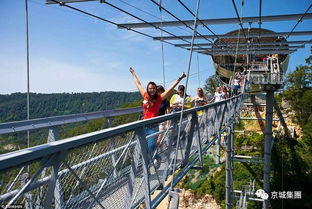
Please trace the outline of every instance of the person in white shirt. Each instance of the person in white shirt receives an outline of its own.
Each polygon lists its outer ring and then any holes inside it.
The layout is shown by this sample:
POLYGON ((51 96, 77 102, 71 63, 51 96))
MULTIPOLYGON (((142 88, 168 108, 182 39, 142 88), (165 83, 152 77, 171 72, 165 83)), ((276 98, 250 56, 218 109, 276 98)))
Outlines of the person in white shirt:
POLYGON ((240 87, 240 80, 236 77, 233 81, 233 87, 232 85, 233 90, 233 94, 236 95, 238 94, 238 90, 240 87))
POLYGON ((211 103, 212 101, 217 102, 224 100, 224 91, 223 93, 221 87, 217 87, 216 90, 216 91, 213 97, 209 102, 211 103))
MULTIPOLYGON (((184 98, 183 99, 185 88, 183 85, 179 85, 177 94, 175 94, 171 97, 170 102, 170 107, 172 108, 172 112, 174 112, 181 111, 184 98)), ((186 95, 184 103, 184 109, 188 109, 191 108, 191 98, 187 95, 186 95)))

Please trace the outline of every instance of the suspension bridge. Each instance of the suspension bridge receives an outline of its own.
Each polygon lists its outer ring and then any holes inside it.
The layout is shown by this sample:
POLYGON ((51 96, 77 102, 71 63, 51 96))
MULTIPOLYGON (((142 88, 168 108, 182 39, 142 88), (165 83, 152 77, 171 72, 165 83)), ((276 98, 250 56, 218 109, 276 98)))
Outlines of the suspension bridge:
MULTIPOLYGON (((192 12, 181 0, 177 1, 195 18, 191 20, 181 20, 159 2, 151 0, 160 10, 172 16, 176 21, 149 22, 107 1, 100 2, 141 21, 137 23, 117 23, 75 7, 73 3, 85 0, 47 0, 47 4, 56 4, 116 26, 167 44, 188 50, 190 54, 188 75, 193 52, 212 56, 214 66, 219 79, 225 84, 231 84, 236 72, 245 72, 240 94, 222 101, 146 120, 142 120, 60 140, 59 130, 62 125, 103 118, 107 118, 109 125, 115 116, 141 112, 141 107, 134 108, 34 119, 25 120, 0 124, 0 134, 10 134, 48 128, 48 142, 40 145, 0 155, 0 175, 10 177, 7 182, 1 182, 0 205, 6 209, 19 204, 29 208, 149 208, 156 208, 167 195, 171 198, 171 208, 177 208, 179 199, 174 187, 185 175, 191 169, 203 167, 203 155, 213 148, 217 149, 215 158, 216 164, 221 164, 221 148, 225 149, 226 176, 225 183, 226 193, 225 197, 227 209, 235 207, 243 209, 247 207, 247 201, 257 201, 262 203, 265 209, 269 208, 269 198, 263 196, 259 198, 253 185, 247 190, 233 190, 233 161, 263 164, 263 193, 270 195, 270 170, 271 152, 273 144, 272 137, 273 107, 275 108, 287 134, 288 130, 282 114, 274 99, 274 92, 282 88, 290 54, 312 42, 311 40, 288 41, 289 36, 310 36, 312 31, 295 31, 296 27, 304 20, 312 19, 312 14, 308 13, 312 4, 301 14, 290 14, 263 16, 261 12, 261 0, 259 2, 259 15, 252 17, 241 17, 234 0, 232 4, 237 17, 214 19, 200 19, 198 13, 201 1, 197 0, 196 12, 192 12), (264 156, 247 156, 235 155, 234 144, 235 124, 244 118, 240 114, 251 94, 265 93, 266 118, 253 118, 257 120, 265 120, 264 135, 264 156), (287 32, 274 32, 260 27, 263 22, 294 21, 298 22, 287 32), (155 153, 148 152, 147 139, 160 136, 163 146, 158 151, 162 161, 159 166, 154 161, 155 153), (215 24, 238 24, 240 29, 224 34, 217 34, 208 26, 215 24), (181 35, 170 32, 165 28, 181 26, 191 29, 192 36, 181 35), (145 135, 145 127, 156 125, 163 122, 167 124, 166 129, 149 135, 145 135), (157 29, 171 36, 153 36, 137 30, 148 27, 157 29), (270 54, 278 54, 278 56, 265 61, 256 60, 265 58, 270 54), (198 29, 200 25, 212 34, 202 34, 198 29), (259 24, 258 28, 251 28, 253 21, 259 24), (248 23, 250 27, 244 28, 243 23, 248 23), (205 42, 194 42, 201 39, 205 42), (177 40, 182 43, 172 42, 177 40)), ((259 103, 253 98, 252 104, 259 103)))

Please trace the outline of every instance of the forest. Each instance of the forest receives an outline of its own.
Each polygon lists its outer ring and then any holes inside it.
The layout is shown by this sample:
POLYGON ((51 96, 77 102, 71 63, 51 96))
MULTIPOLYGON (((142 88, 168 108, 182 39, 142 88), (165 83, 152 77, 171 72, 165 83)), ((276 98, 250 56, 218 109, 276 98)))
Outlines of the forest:
MULTIPOLYGON (((283 91, 275 96, 275 98, 283 112, 293 112, 291 121, 299 126, 302 133, 295 138, 289 138, 281 132, 274 131, 274 144, 272 149, 271 164, 271 183, 270 181, 271 195, 269 193, 271 208, 276 208, 291 209, 295 208, 308 209, 312 208, 312 202, 310 198, 312 190, 312 124, 312 49, 311 47, 311 56, 306 59, 306 64, 298 66, 287 74, 283 91), (295 193, 300 194, 300 196, 294 197, 295 193)), ((204 162, 204 169, 197 174, 198 178, 194 180, 195 172, 191 171, 183 180, 182 184, 182 188, 189 189, 196 195, 211 194, 221 207, 225 209, 225 163, 215 166, 211 157, 207 155, 204 162)), ((257 164, 234 162, 234 190, 241 190, 248 187, 249 181, 255 181, 256 190, 263 187, 263 164, 257 164)), ((264 135, 255 132, 243 135, 235 134, 234 145, 234 151, 236 155, 263 156, 263 151, 264 135), (251 150, 245 150, 241 147, 251 147, 251 150)), ((213 92, 218 85, 213 76, 207 79, 205 89, 208 92, 213 92)), ((253 201, 248 201, 248 209, 261 209, 263 204, 253 201)), ((235 130, 243 130, 248 126, 250 122, 241 122, 235 126, 235 130)), ((235 205, 236 200, 232 202, 235 205)))
MULTIPOLYGON (((133 102, 139 100, 140 96, 138 92, 117 92, 109 91, 107 92, 79 93, 58 93, 52 94, 30 93, 30 119, 72 114, 98 111, 114 109, 124 104, 133 102)), ((0 123, 23 120, 27 120, 27 104, 26 100, 27 98, 26 93, 14 93, 7 95, 0 95, 0 123)))
MULTIPOLYGON (((30 119, 81 113, 98 111, 102 111, 107 109, 126 108, 141 106, 141 98, 138 92, 102 92, 98 93, 80 93, 44 94, 40 94, 30 93, 30 119)), ((0 123, 24 120, 27 118, 26 103, 26 93, 15 93, 10 95, 0 95, 0 123)), ((59 133, 61 139, 103 129, 108 127, 107 120, 105 118, 95 120, 64 125, 59 127, 59 133)), ((27 132, 21 132, 17 133, 0 135, 0 154, 25 148, 27 147, 27 132)), ((35 146, 44 143, 46 143, 48 135, 48 129, 38 129, 30 132, 30 146, 35 146)), ((138 113, 130 115, 114 117, 113 126, 133 121, 138 119, 138 113)))

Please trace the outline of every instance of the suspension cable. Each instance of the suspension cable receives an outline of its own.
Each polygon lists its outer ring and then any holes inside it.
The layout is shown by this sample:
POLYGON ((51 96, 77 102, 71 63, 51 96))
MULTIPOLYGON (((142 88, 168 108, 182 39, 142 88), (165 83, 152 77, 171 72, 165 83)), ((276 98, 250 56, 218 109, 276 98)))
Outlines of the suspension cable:
MULTIPOLYGON (((71 9, 84 14, 108 23, 109 23, 118 27, 121 27, 128 30, 139 34, 149 38, 153 39, 153 36, 147 34, 131 28, 125 26, 119 25, 119 24, 109 20, 93 14, 80 9, 76 8, 72 6, 70 6, 65 3, 58 0, 50 0, 60 5, 71 9)), ((175 46, 174 44, 165 40, 158 40, 163 42, 169 44, 173 46, 175 46)), ((186 48, 182 46, 177 46, 184 49, 186 49, 186 48)))
POLYGON ((197 67, 198 81, 198 88, 200 88, 200 72, 199 65, 200 67, 199 62, 199 55, 197 52, 197 67))
MULTIPOLYGON (((28 7, 28 0, 25 0, 25 12, 26 30, 26 57, 27 75, 27 120, 31 119, 30 118, 30 78, 29 73, 30 75, 29 68, 29 62, 30 64, 29 58, 30 60, 29 53, 29 30, 28 7)), ((30 145, 30 133, 28 129, 27 134, 27 147, 31 146, 30 145)), ((29 165, 28 167, 28 173, 29 171, 29 165)))
POLYGON ((28 12, 28 0, 25 0, 25 10, 26 28, 26 56, 27 74, 27 120, 31 119, 30 118, 29 103, 29 93, 30 87, 29 70, 29 29, 28 12))
MULTIPOLYGON (((159 20, 162 21, 161 18, 158 17, 148 12, 133 5, 123 0, 117 0, 125 4, 125 5, 129 5, 128 6, 133 8, 146 14, 152 17, 154 17, 154 18, 159 20)), ((186 29, 179 26, 175 26, 178 28, 188 33, 192 33, 193 32, 186 29)), ((160 8, 159 8, 160 10, 162 9, 160 8)))
MULTIPOLYGON (((230 49, 231 47, 227 45, 227 43, 222 41, 222 39, 220 39, 219 35, 215 33, 200 19, 197 20, 204 26, 202 27, 204 27, 213 34, 216 38, 220 40, 220 43, 225 43, 230 49)), ((195 16, 195 14, 189 9, 187 5, 184 4, 181 0, 177 0, 189 13, 193 15, 194 18, 195 16)), ((217 43, 216 45, 218 45, 217 43)))
POLYGON ((141 18, 135 15, 134 15, 127 11, 108 2, 109 1, 106 1, 102 2, 124 13, 141 21, 154 27, 155 28, 167 33, 185 42, 190 44, 190 42, 172 33, 157 26, 152 23, 149 22, 144 20, 141 18))
MULTIPOLYGON (((154 0, 149 0, 151 1, 156 5, 165 11, 170 15, 186 26, 188 28, 192 30, 193 32, 193 28, 187 24, 183 21, 168 10, 154 0)), ((196 32, 198 35, 211 43, 213 43, 213 42, 200 33, 196 31, 196 32)))
MULTIPOLYGON (((184 111, 184 107, 186 95, 186 93, 188 85, 189 76, 191 65, 193 48, 195 37, 197 33, 196 34, 197 26, 197 20, 200 3, 200 0, 197 0, 196 13, 196 17, 195 15, 193 30, 191 46, 189 59, 187 75, 185 89, 183 97, 182 106, 180 116, 180 118, 178 130, 178 135, 175 153, 174 160, 172 175, 173 180, 174 179, 175 170, 177 158, 178 151, 180 139, 180 133, 182 125, 182 120, 184 111)), ((171 183, 170 189, 173 190, 173 181, 171 183)))
POLYGON ((258 43, 260 43, 260 40, 259 40, 261 36, 261 31, 262 17, 262 0, 259 0, 259 23, 258 21, 259 26, 259 30, 258 33, 259 31, 258 39, 258 43))
MULTIPOLYGON (((247 39, 246 36, 245 32, 244 32, 242 20, 239 15, 238 12, 236 5, 234 0, 232 0, 233 5, 236 13, 237 19, 239 20, 239 24, 243 32, 245 39, 247 39)), ((242 3, 242 8, 244 6, 242 3)))
POLYGON ((302 21, 304 17, 310 9, 312 6, 312 2, 310 5, 302 16, 300 17, 295 25, 286 37, 287 40, 288 38, 291 34, 292 32, 293 34, 293 32, 300 22, 302 22, 302 21))
MULTIPOLYGON (((165 68, 164 53, 164 47, 163 42, 161 42, 161 46, 162 58, 162 65, 163 81, 163 86, 165 89, 165 83, 166 85, 165 78, 165 68)), ((163 20, 162 11, 161 7, 159 8, 160 12, 161 26, 161 28, 163 28, 163 20)), ((160 33, 161 31, 161 39, 164 39, 162 38, 163 36, 163 32, 161 29, 160 33)), ((160 1, 160 6, 161 4, 161 0, 160 1)))
MULTIPOLYGON (((242 24, 239 25, 241 25, 241 29, 239 29, 238 34, 236 46, 235 56, 234 60, 233 79, 234 79, 236 71, 237 57, 238 52, 238 48, 240 37, 240 30, 242 29, 243 32, 246 40, 248 43, 248 40, 245 34, 244 30, 242 26, 242 24)), ((241 15, 242 18, 243 16, 244 0, 242 0, 241 15)), ((238 11, 237 14, 237 15, 239 19, 239 20, 241 24, 241 18, 239 16, 238 11)), ((237 11, 236 5, 235 6, 235 11, 237 11)), ((234 4, 235 4, 234 0, 233 0, 234 4)))

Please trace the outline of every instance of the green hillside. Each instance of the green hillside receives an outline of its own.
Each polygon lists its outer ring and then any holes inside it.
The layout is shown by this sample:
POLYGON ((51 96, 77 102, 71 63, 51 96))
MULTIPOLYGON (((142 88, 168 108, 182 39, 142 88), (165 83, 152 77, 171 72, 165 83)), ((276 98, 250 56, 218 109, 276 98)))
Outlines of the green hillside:
MULTIPOLYGON (((272 199, 272 192, 269 196, 272 209, 278 208, 289 209, 297 208, 306 209, 312 208, 312 202, 310 198, 312 191, 312 115, 312 54, 306 61, 306 65, 301 65, 287 75, 285 90, 275 98, 284 112, 292 112, 293 116, 291 122, 297 125, 301 130, 298 138, 288 138, 280 132, 275 131, 274 136, 274 145, 272 151, 270 185, 271 191, 277 195, 277 198, 272 199), (282 196, 290 194, 300 193, 301 197, 286 198, 282 196), (287 107, 283 107, 282 102, 287 104, 287 107)), ((225 164, 221 164, 218 168, 214 168, 214 163, 209 156, 204 156, 204 169, 199 171, 191 170, 183 180, 180 186, 191 191, 196 195, 200 195, 211 194, 221 207, 225 209, 225 164)), ((254 180, 256 189, 263 188, 263 165, 246 163, 234 162, 234 170, 233 177, 235 190, 240 190, 252 180, 254 180)), ((234 145, 235 154, 251 156, 264 156, 263 151, 264 135, 255 132, 243 135, 235 134, 234 145), (251 149, 243 149, 247 147, 251 149)), ((234 130, 241 130, 248 129, 248 126, 254 126, 253 122, 247 121, 236 126, 234 130)), ((258 209, 262 208, 262 202, 248 201, 248 209, 258 209)), ((236 200, 232 202, 235 206, 236 200)))
MULTIPOLYGON (((62 115, 90 112, 116 108, 124 104, 139 100, 141 97, 138 92, 111 92, 87 93, 68 93, 44 94, 30 93, 30 119, 62 115)), ((27 119, 26 100, 26 93, 15 93, 8 95, 0 95, 0 123, 27 119)))
MULTIPOLYGON (((58 94, 30 94, 30 112, 31 118, 40 118, 61 115, 100 111, 107 109, 124 108, 136 107, 141 105, 141 97, 138 92, 102 92, 100 93, 78 93, 70 94, 66 93, 58 94)), ((10 122, 26 119, 26 93, 15 93, 10 95, 0 95, 0 122, 10 122)), ((104 118, 90 121, 81 122, 60 126, 59 130, 60 138, 62 139, 107 128, 108 126, 107 120, 104 118)), ((0 154, 22 149, 27 147, 27 132, 19 132, 19 133, 0 135, 0 154)), ((48 134, 48 129, 38 129, 30 132, 30 146, 35 146, 39 144, 46 143, 48 134)), ((128 115, 115 117, 111 125, 115 126, 137 120, 139 117, 139 113, 128 115)))

